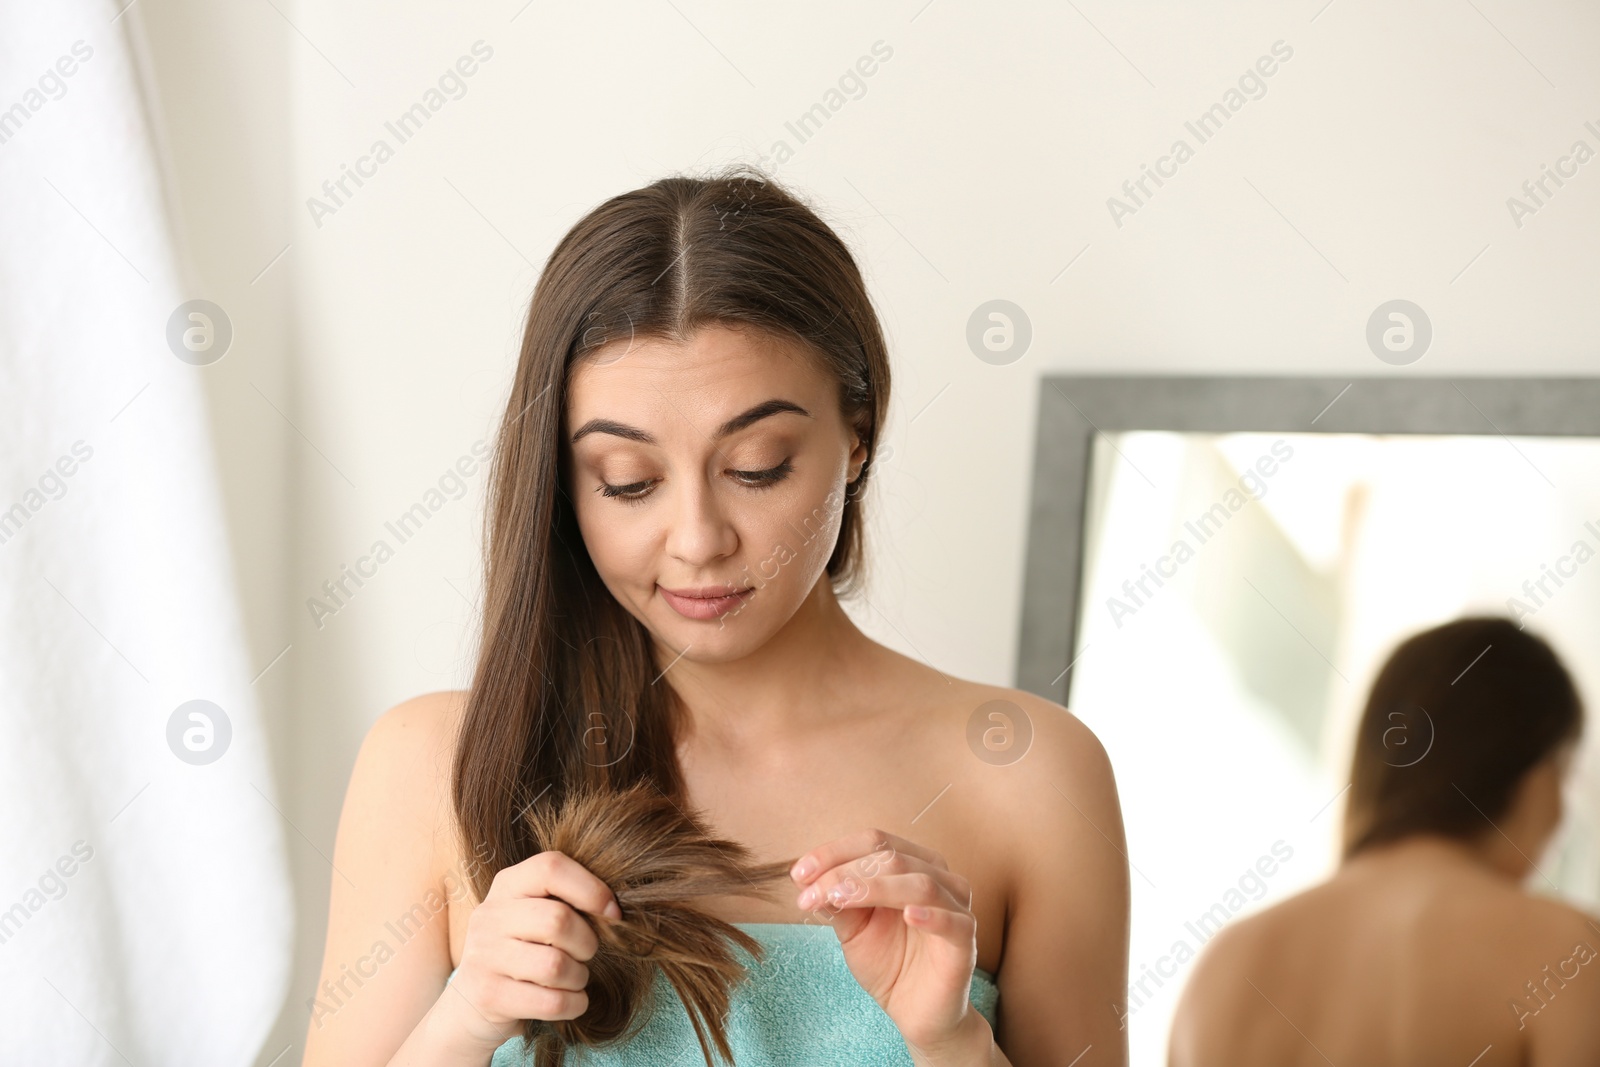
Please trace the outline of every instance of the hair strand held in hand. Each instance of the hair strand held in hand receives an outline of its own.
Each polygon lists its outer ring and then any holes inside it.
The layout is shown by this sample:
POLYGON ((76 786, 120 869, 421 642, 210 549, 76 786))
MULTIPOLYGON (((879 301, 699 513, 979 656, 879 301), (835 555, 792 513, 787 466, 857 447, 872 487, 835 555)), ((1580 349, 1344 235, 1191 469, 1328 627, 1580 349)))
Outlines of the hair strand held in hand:
POLYGON ((568 1047, 597 1047, 630 1039, 649 1020, 656 972, 660 971, 685 1006, 708 1066, 713 1067, 712 1045, 729 1064, 733 1059, 725 1031, 732 989, 746 972, 731 948, 734 943, 758 960, 764 950, 753 937, 701 909, 704 897, 764 895, 770 883, 786 877, 793 861, 755 864, 744 845, 711 836, 699 820, 646 781, 619 790, 586 785, 575 789, 559 804, 534 805, 524 817, 540 851, 558 851, 579 863, 612 889, 623 914, 619 921, 578 912, 596 931, 600 948, 588 962, 588 1009, 574 1020, 528 1021, 524 1033, 535 1049, 535 1067, 560 1067, 568 1047))

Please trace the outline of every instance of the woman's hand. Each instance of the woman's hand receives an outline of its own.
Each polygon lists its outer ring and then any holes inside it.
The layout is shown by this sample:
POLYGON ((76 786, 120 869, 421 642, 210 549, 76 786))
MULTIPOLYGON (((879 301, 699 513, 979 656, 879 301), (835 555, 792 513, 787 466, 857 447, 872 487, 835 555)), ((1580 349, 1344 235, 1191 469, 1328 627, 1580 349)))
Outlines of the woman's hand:
POLYGON ((448 1014, 478 1045, 491 1050, 515 1034, 522 1020, 565 1020, 580 1016, 587 1008, 588 961, 598 949, 597 934, 575 909, 619 919, 621 912, 610 889, 580 864, 558 851, 544 851, 497 873, 485 898, 469 916, 461 962, 442 998, 448 1014))
POLYGON ((970 1036, 983 1020, 970 1005, 970 985, 976 962, 976 928, 968 879, 950 871, 941 854, 905 839, 873 828, 839 838, 801 856, 790 875, 803 889, 796 902, 803 910, 825 913, 834 927, 852 974, 892 1019, 909 1045, 924 1051, 950 1047, 970 1036))

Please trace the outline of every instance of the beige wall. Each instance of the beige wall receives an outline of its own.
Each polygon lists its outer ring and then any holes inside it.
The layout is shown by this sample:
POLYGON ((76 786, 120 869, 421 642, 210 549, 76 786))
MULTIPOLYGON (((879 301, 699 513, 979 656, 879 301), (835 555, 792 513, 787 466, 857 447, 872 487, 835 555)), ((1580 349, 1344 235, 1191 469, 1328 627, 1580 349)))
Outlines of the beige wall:
POLYGON ((795 150, 777 173, 813 197, 858 253, 890 334, 897 376, 874 527, 875 584, 855 613, 869 632, 950 672, 995 682, 1011 681, 1037 376, 1051 370, 1377 374, 1596 373, 1600 160, 1587 163, 1518 227, 1506 202, 1581 139, 1600 150, 1596 54, 1600 12, 1541 4, 1119 4, 823 3, 772 13, 732 3, 378 5, 140 0, 164 103, 181 221, 206 294, 230 310, 239 340, 207 378, 256 665, 290 649, 258 683, 270 717, 300 911, 296 981, 263 1063, 297 1061, 320 952, 331 848, 345 776, 372 718, 408 695, 459 684, 472 636, 481 476, 318 629, 304 604, 489 431, 537 268, 561 233, 598 200, 673 170, 769 153, 780 138, 795 150), (1409 368, 1380 364, 1363 340, 1368 314, 1396 296, 1420 303, 1435 325, 1431 351, 1409 368), (1019 303, 1034 325, 1031 351, 1008 367, 980 362, 964 342, 968 314, 992 297, 1019 303), (493 54, 406 144, 384 129, 481 39, 493 54), (1204 145, 1185 129, 1280 40, 1293 53, 1204 145), (892 52, 804 145, 786 129, 879 42, 892 52), (1118 227, 1106 202, 1181 136, 1195 153, 1118 227), (384 137, 396 150, 340 209, 315 221, 305 202, 384 137))

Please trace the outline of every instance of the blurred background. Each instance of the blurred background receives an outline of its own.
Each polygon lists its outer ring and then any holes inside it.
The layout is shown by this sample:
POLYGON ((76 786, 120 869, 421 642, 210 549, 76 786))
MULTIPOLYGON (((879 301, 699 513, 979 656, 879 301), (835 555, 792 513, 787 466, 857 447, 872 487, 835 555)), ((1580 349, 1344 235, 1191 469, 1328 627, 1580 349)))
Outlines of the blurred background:
MULTIPOLYGON (((1600 207, 1600 9, 1504 0, 1174 4, 817 3, 782 10, 694 0, 579 6, 516 0, 439 5, 253 0, 66 0, 0 12, 0 672, 10 749, 0 767, 7 824, 0 867, 0 1054, 46 1047, 63 1063, 298 1063, 322 947, 334 830, 351 761, 370 722, 403 698, 465 684, 475 641, 482 474, 460 475, 493 432, 538 268, 562 233, 599 201, 667 174, 749 160, 806 196, 856 251, 890 339, 896 381, 870 512, 871 585, 849 610, 878 640, 968 679, 1013 683, 1038 382, 1048 372, 1469 376, 1597 374, 1600 207), (1396 299, 1429 339, 1375 347, 1368 322, 1396 299), (981 337, 993 307, 1005 307, 1004 355, 981 337)), ((1504 607, 1593 500, 1523 527, 1517 463, 1498 438, 1477 445, 1419 442, 1374 482, 1376 443, 1304 442, 1269 496, 1272 543, 1340 642, 1292 685, 1213 656, 1211 701, 1245 723, 1259 777, 1230 781, 1240 811, 1270 795, 1309 827, 1268 901, 1322 869, 1311 815, 1340 788, 1338 735, 1374 656, 1400 632, 1472 603, 1504 607), (1484 462, 1506 479, 1432 480, 1439 508, 1420 535, 1400 505, 1417 470, 1484 462), (1358 486, 1371 507, 1353 527, 1345 509, 1358 486), (1475 570, 1475 537, 1505 553, 1475 570)), ((1220 648, 1249 630, 1208 625, 1179 594, 1085 658, 1073 696, 1112 752, 1128 816, 1137 908, 1151 908, 1191 858, 1141 830, 1204 781, 1205 762, 1135 766, 1113 711, 1186 720, 1172 693, 1202 684, 1173 658, 1164 678, 1131 669, 1205 634, 1220 648)), ((1085 579, 1121 584, 1150 554, 1122 538, 1190 511, 1177 472, 1251 462, 1270 441, 1153 436, 1123 446, 1174 479, 1167 512, 1119 496, 1110 471, 1097 483, 1108 531, 1085 579)), ((1244 825, 1185 896, 1136 929, 1131 973, 1163 951, 1168 925, 1213 901, 1285 833, 1270 818, 1244 825)), ((1563 587, 1577 628, 1593 616, 1597 565, 1563 587)), ((1594 900, 1594 858, 1572 851, 1567 889, 1594 900)), ((1112 623, 1092 589, 1081 637, 1112 623)), ((1135 1029, 1135 1063, 1158 1062, 1154 1035, 1135 1029)), ((1593 472, 1593 452, 1542 458, 1593 472)), ((1576 668, 1593 650, 1558 644, 1576 668)))

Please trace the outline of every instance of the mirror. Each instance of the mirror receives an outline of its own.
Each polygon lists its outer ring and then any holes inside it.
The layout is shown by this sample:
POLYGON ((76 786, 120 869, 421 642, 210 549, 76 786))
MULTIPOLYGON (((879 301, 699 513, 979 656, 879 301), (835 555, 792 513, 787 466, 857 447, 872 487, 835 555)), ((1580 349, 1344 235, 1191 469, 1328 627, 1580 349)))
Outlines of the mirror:
MULTIPOLYGON (((1354 736, 1373 677, 1397 642, 1416 632, 1467 614, 1508 615, 1555 647, 1590 709, 1600 697, 1600 425, 1588 436, 1569 435, 1559 396, 1535 383, 1521 396, 1455 390, 1442 382, 1371 382, 1366 410, 1328 417, 1356 396, 1345 395, 1309 429, 1255 429, 1285 423, 1285 404, 1311 399, 1259 383, 1238 385, 1232 412, 1191 383, 1103 380, 1045 382, 1024 630, 1023 683, 1065 703, 1097 733, 1111 757, 1123 806, 1133 894, 1128 1000, 1123 1009, 1133 1064, 1164 1065, 1170 1020, 1199 951, 1224 926, 1324 880, 1338 865, 1341 822, 1354 736), (1522 418, 1497 410, 1520 430, 1538 413, 1557 434, 1487 433, 1485 404, 1521 406, 1522 418), (1053 525, 1077 558, 1039 567, 1053 525), (1049 628, 1036 585, 1071 591, 1049 628), (1054 664, 1042 663, 1043 629, 1070 642, 1054 664), (1474 432, 1406 433, 1407 424, 1435 430, 1471 414, 1474 432), (1047 417, 1065 401, 1077 438, 1047 417), (1220 425, 1232 419, 1242 430, 1162 428, 1163 423, 1220 425), (1082 444, 1065 466, 1044 456, 1082 444), (1363 420, 1377 433, 1336 429, 1363 420), (1257 406, 1236 410, 1254 387, 1257 406), (1061 527, 1081 515, 1075 537, 1061 527)), ((1526 888, 1590 907, 1600 904, 1600 782, 1592 772, 1596 730, 1590 729, 1566 784, 1566 818, 1526 888)), ((1384 733, 1384 744, 1397 762, 1426 758, 1432 724, 1417 718, 1384 733)), ((1327 383, 1329 400, 1353 383, 1327 383)))

